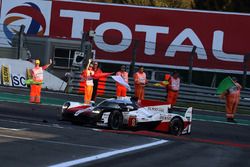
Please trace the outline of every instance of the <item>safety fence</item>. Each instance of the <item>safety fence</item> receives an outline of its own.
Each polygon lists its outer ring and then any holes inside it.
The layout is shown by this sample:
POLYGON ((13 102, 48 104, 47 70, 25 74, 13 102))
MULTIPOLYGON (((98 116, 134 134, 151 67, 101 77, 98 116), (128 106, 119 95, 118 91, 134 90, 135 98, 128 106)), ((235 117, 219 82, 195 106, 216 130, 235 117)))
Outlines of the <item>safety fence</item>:
MULTIPOLYGON (((224 101, 223 99, 222 101, 216 93, 216 88, 202 86, 185 84, 181 84, 178 100, 180 102, 194 103, 208 105, 213 105, 220 106, 224 105, 224 101)), ((158 87, 153 85, 158 82, 152 81, 150 81, 145 88, 145 98, 148 99, 156 100, 165 101, 167 96, 166 89, 163 87, 158 87)), ((105 91, 104 96, 107 97, 115 97, 116 95, 116 90, 115 81, 110 77, 107 78, 105 85, 105 91)), ((241 91, 241 99, 240 101, 239 108, 246 110, 250 109, 250 89, 245 89, 241 91)), ((76 73, 74 78, 69 84, 70 88, 71 86, 72 93, 79 93, 78 91, 80 87, 79 85, 80 81, 80 73, 76 73)), ((133 78, 129 78, 129 83, 131 87, 131 91, 127 92, 128 96, 132 96, 134 95, 134 91, 133 78)))

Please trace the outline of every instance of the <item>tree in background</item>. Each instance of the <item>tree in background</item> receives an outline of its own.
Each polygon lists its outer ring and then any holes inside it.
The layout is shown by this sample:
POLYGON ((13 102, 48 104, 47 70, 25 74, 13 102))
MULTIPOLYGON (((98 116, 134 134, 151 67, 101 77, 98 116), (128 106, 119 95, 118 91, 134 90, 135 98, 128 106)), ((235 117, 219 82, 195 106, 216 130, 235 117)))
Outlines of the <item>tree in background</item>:
POLYGON ((180 8, 191 8, 193 0, 93 0, 91 1, 100 2, 114 3, 125 4, 135 5, 146 6, 152 6, 163 7, 180 8))
POLYGON ((98 2, 116 3, 123 4, 139 5, 144 6, 152 6, 163 7, 178 8, 194 9, 205 10, 222 11, 235 12, 242 12, 249 13, 250 11, 250 0, 91 0, 89 1, 98 2))
POLYGON ((248 13, 250 12, 250 1, 248 0, 194 0, 192 8, 195 9, 211 10, 218 11, 239 12, 243 12, 248 13))

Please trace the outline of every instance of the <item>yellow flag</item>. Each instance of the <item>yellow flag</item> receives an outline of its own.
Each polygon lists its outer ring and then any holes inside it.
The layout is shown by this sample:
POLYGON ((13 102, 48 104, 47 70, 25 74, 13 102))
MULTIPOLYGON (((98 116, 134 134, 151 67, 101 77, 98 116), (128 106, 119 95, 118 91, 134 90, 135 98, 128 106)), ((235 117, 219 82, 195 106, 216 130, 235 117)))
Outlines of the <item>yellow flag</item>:
POLYGON ((167 81, 161 81, 163 82, 152 84, 155 86, 159 86, 164 87, 168 85, 170 83, 167 81))

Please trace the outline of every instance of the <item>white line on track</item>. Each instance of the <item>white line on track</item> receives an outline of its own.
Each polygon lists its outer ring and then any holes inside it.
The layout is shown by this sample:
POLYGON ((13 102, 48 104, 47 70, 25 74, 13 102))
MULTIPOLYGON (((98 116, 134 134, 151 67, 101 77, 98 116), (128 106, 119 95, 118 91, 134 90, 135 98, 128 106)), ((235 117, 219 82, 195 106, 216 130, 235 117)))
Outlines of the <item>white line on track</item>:
MULTIPOLYGON (((20 121, 10 120, 0 119, 1 122, 6 122, 19 124, 28 125, 37 126, 50 127, 54 128, 67 129, 65 128, 69 129, 73 129, 72 128, 59 125, 60 124, 49 124, 35 123, 20 121)), ((39 120, 34 120, 37 121, 39 120)))
POLYGON ((49 166, 50 167, 69 167, 75 165, 83 164, 88 162, 97 160, 101 159, 106 158, 120 154, 130 152, 141 149, 151 147, 162 144, 168 142, 168 140, 160 140, 158 141, 146 144, 135 146, 119 150, 112 151, 100 154, 95 155, 88 157, 83 158, 70 161, 64 162, 57 164, 49 166))
POLYGON ((25 128, 19 129, 11 128, 0 127, 0 130, 5 130, 18 131, 23 131, 27 129, 25 128))
POLYGON ((0 137, 2 137, 16 139, 25 140, 37 142, 47 143, 52 144, 56 144, 66 146, 66 145, 69 146, 81 147, 88 148, 96 149, 107 150, 116 150, 111 148, 98 146, 88 145, 78 144, 63 142, 58 141, 46 140, 42 140, 34 138, 20 137, 19 136, 7 135, 0 134, 0 137))
POLYGON ((16 136, 4 135, 0 134, 0 137, 12 138, 15 139, 28 140, 34 140, 32 138, 20 137, 16 136))

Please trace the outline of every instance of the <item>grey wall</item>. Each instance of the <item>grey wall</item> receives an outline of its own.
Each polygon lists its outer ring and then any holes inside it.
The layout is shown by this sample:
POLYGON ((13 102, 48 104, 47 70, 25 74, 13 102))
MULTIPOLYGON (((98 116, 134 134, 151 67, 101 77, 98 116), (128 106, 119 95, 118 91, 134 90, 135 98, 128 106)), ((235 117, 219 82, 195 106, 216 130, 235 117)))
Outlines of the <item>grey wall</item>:
MULTIPOLYGON (((18 57, 18 49, 15 47, 5 48, 7 47, 0 47, 0 58, 4 58, 17 59, 18 57)), ((22 55, 21 59, 22 58, 23 59, 27 59, 27 53, 26 49, 22 49, 21 53, 22 55)))

